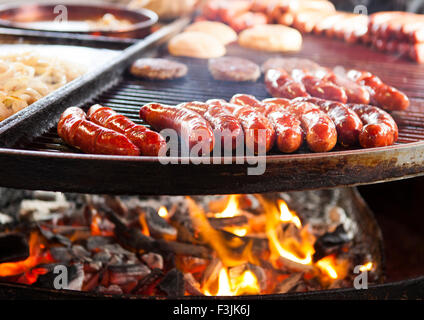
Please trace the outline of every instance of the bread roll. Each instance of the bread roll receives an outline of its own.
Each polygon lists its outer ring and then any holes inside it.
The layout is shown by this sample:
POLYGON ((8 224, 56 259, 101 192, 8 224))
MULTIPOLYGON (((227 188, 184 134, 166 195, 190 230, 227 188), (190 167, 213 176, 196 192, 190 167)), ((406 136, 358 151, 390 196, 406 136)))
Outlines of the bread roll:
POLYGON ((181 56, 206 59, 220 57, 226 54, 226 50, 223 44, 214 37, 206 33, 193 31, 188 32, 184 32, 172 38, 168 45, 168 49, 171 54, 175 56, 181 56))
POLYGON ((187 27, 185 31, 187 32, 190 31, 203 32, 208 34, 216 38, 224 45, 226 45, 237 40, 237 34, 232 28, 225 24, 220 22, 208 21, 200 21, 192 24, 187 27))
POLYGON ((302 44, 302 37, 300 32, 290 27, 279 25, 260 25, 243 31, 239 36, 239 44, 244 47, 259 50, 273 52, 289 52, 300 51, 302 44))

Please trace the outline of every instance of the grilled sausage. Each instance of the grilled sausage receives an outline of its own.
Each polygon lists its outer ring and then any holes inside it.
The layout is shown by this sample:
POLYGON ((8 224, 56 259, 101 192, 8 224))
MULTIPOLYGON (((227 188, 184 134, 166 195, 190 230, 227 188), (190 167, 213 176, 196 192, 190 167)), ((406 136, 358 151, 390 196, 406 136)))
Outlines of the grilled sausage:
POLYGON ((392 145, 397 141, 398 135, 398 128, 396 123, 392 117, 386 112, 378 107, 360 104, 349 104, 349 106, 360 118, 363 122, 364 126, 359 136, 360 145, 365 148, 382 147, 392 145))
POLYGON ((342 103, 346 103, 348 99, 345 90, 341 87, 333 83, 328 81, 324 78, 320 78, 303 70, 297 69, 294 69, 291 74, 292 78, 297 82, 303 84, 307 92, 312 96, 324 99, 342 102, 342 103))
POLYGON ((304 85, 293 80, 291 76, 283 69, 269 69, 266 73, 265 77, 265 81, 266 87, 269 93, 274 97, 278 97, 290 99, 293 99, 297 97, 305 97, 309 96, 304 85))
POLYGON ((347 73, 347 77, 366 87, 370 94, 370 98, 371 104, 376 105, 385 109, 390 110, 406 110, 409 106, 409 100, 406 95, 395 88, 390 86, 386 84, 378 77, 369 72, 355 70, 351 70, 347 73))
POLYGON ((370 95, 368 91, 363 87, 350 79, 346 77, 341 76, 333 72, 329 72, 326 77, 326 79, 334 84, 343 88, 348 98, 348 102, 353 103, 368 104, 370 101, 370 95))
POLYGON ((336 127, 337 131, 338 141, 342 146, 350 146, 357 145, 359 141, 359 135, 363 128, 363 124, 361 120, 357 114, 346 105, 338 102, 329 101, 321 99, 315 98, 303 98, 302 100, 312 103, 316 105, 329 116, 334 123, 336 127))
POLYGON ((286 99, 278 98, 268 99, 262 101, 270 105, 268 111, 271 112, 272 108, 280 107, 292 114, 299 120, 306 135, 306 141, 310 149, 315 152, 326 152, 333 149, 337 142, 337 132, 334 124, 327 114, 320 110, 320 108, 308 102, 294 101, 290 101, 286 99))
POLYGON ((303 131, 300 124, 300 121, 291 114, 283 109, 268 111, 267 105, 257 100, 254 96, 243 94, 234 95, 230 102, 239 105, 251 106, 263 114, 267 116, 267 117, 273 125, 276 133, 276 145, 278 150, 284 153, 291 153, 298 150, 303 142, 303 131))
POLYGON ((171 129, 175 130, 188 146, 189 150, 196 146, 201 147, 201 150, 206 150, 208 153, 212 151, 214 146, 214 138, 213 131, 210 125, 202 116, 195 112, 181 107, 165 105, 156 103, 150 103, 141 107, 140 112, 140 118, 145 121, 157 130, 167 129, 171 129))
POLYGON ((110 108, 104 107, 100 105, 93 105, 89 110, 87 115, 89 120, 99 125, 118 132, 125 135, 128 139, 140 149, 142 155, 149 156, 158 156, 160 149, 166 145, 166 141, 160 134, 149 129, 144 126, 135 124, 135 123, 126 117, 117 113, 110 108))
POLYGON ((232 115, 225 112, 218 106, 211 105, 204 103, 195 101, 181 104, 179 106, 196 112, 203 116, 210 124, 216 136, 217 133, 221 138, 221 145, 226 149, 235 150, 243 137, 243 129, 239 121, 232 115), (227 147, 227 141, 230 137, 231 141, 231 145, 227 147))
POLYGON ((76 107, 69 107, 62 115, 59 121, 57 128, 58 135, 68 144, 79 149, 85 153, 98 154, 117 155, 136 156, 140 155, 140 150, 127 138, 123 135, 114 131, 100 126, 87 120, 85 112, 81 109, 76 107))
POLYGON ((208 100, 207 103, 211 105, 220 107, 223 111, 233 115, 239 120, 243 128, 245 137, 245 143, 253 152, 257 153, 261 150, 260 145, 263 144, 265 151, 268 152, 273 147, 275 140, 275 131, 273 126, 267 118, 258 111, 251 107, 232 104, 218 99, 213 100, 208 100))

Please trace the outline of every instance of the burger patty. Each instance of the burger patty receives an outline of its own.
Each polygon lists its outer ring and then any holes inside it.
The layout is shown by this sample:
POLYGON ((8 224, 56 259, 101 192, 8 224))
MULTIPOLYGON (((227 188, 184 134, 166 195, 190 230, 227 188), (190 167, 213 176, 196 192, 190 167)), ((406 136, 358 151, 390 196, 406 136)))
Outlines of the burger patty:
POLYGON ((131 74, 137 77, 146 78, 154 80, 164 80, 175 79, 183 77, 187 74, 188 70, 187 66, 181 63, 165 59, 155 58, 141 58, 134 62, 130 69, 131 74))
POLYGON ((209 70, 215 80, 231 81, 236 82, 256 81, 260 76, 261 73, 258 65, 249 60, 236 57, 232 57, 226 56, 227 57, 215 58, 209 60, 209 70))

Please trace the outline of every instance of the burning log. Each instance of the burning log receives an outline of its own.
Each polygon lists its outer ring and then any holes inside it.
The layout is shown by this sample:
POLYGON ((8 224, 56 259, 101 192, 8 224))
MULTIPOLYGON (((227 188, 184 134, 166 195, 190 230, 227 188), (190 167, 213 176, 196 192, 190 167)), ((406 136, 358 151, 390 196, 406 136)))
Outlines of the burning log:
POLYGON ((15 233, 8 234, 0 234, 0 263, 7 262, 11 262, 18 261, 26 259, 29 255, 29 247, 25 237, 23 234, 15 233))

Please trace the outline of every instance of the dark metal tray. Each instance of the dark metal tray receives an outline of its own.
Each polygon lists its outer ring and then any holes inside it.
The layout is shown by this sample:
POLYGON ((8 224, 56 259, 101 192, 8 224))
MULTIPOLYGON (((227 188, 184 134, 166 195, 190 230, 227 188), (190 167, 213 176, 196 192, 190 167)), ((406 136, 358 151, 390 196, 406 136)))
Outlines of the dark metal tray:
MULTIPOLYGON (((267 96, 263 83, 235 84, 213 81, 207 70, 207 61, 183 58, 177 59, 189 64, 189 75, 183 80, 159 82, 138 80, 124 72, 135 57, 157 47, 158 42, 147 38, 145 44, 138 44, 127 49, 118 59, 102 70, 85 76, 81 80, 63 88, 48 98, 41 100, 0 124, 0 159, 1 163, 0 174, 1 185, 14 188, 41 189, 77 192, 129 194, 217 194, 299 190, 348 186, 408 178, 424 174, 424 94, 419 90, 424 83, 424 67, 405 61, 401 61, 361 46, 351 45, 329 39, 306 36, 303 50, 298 56, 310 58, 326 66, 356 67, 374 72, 387 82, 406 92, 411 99, 412 105, 408 111, 393 113, 400 127, 400 138, 396 145, 384 148, 349 150, 337 149, 333 152, 313 154, 304 149, 293 155, 272 154, 266 157, 266 171, 262 176, 247 175, 249 164, 193 165, 162 165, 157 158, 105 156, 81 154, 63 144, 57 135, 55 126, 60 115, 68 106, 77 105, 87 108, 92 103, 102 103, 141 123, 137 116, 139 107, 145 103, 153 101, 172 104, 188 101, 215 98, 229 98, 236 93, 251 93, 262 99, 267 96)), ((232 44, 228 54, 246 57, 260 63, 272 55, 244 49, 232 44)), ((166 56, 166 52, 158 52, 162 56, 166 56)))

